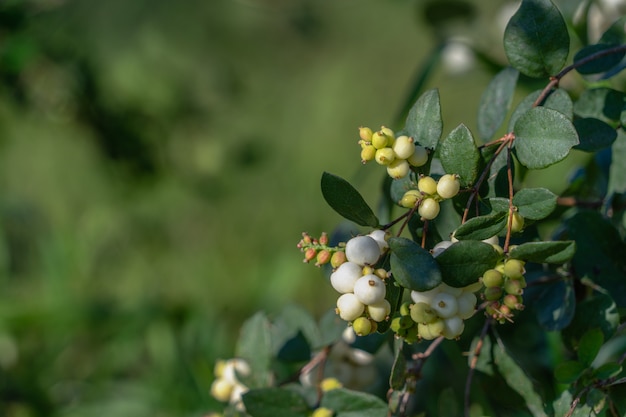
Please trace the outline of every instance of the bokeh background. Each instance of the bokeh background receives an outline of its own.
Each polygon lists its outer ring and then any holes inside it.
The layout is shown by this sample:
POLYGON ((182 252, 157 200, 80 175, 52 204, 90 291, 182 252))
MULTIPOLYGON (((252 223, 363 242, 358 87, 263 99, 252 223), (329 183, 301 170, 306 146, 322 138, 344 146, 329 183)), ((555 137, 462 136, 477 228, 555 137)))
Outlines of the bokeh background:
POLYGON ((304 264, 296 246, 303 230, 315 235, 332 229, 342 220, 324 203, 318 186, 322 171, 329 171, 349 179, 374 206, 383 172, 359 163, 358 126, 401 128, 403 104, 421 89, 439 87, 442 101, 445 134, 464 121, 472 130, 481 92, 505 60, 500 38, 508 15, 515 9, 515 2, 396 0, 182 0, 0 0, 0 415, 14 417, 55 416, 201 416, 221 406, 209 396, 214 360, 231 356, 240 324, 256 310, 277 311, 286 304, 297 304, 319 316, 332 307, 336 297, 318 269, 304 264))

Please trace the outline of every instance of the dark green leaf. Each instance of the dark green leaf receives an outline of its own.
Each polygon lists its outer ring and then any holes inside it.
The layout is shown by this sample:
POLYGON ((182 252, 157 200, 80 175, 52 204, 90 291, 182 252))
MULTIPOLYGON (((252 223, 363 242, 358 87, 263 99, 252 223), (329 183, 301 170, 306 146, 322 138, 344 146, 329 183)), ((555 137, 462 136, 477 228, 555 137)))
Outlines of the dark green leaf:
POLYGON ((577 361, 568 361, 560 363, 556 366, 555 371, 555 377, 558 382, 565 384, 570 384, 576 381, 585 371, 587 369, 585 365, 577 361))
POLYGON ((506 212, 495 212, 487 215, 475 217, 467 221, 464 224, 460 225, 453 236, 459 240, 483 240, 499 234, 506 226, 507 222, 507 216, 506 212))
POLYGON ((572 123, 562 113, 543 107, 535 107, 520 116, 515 124, 514 132, 516 136, 515 145, 516 154, 521 164, 531 169, 538 169, 547 167, 565 158, 572 147, 578 144, 578 136, 572 123))
POLYGON ((319 345, 313 347, 319 348, 325 346, 331 345, 339 340, 346 327, 346 322, 341 319, 337 314, 334 309, 333 309, 326 312, 322 317, 319 325, 321 334, 320 338, 319 345))
POLYGON ((396 281, 402 286, 410 290, 423 291, 429 290, 439 285, 442 279, 438 264, 429 252, 424 249, 413 241, 409 239, 399 237, 389 238, 391 271, 396 281))
POLYGON ((614 193, 626 193, 626 133, 620 128, 617 139, 613 144, 611 149, 612 153, 612 159, 609 171, 608 196, 614 193))
POLYGON ((392 367, 389 380, 389 387, 395 390, 399 390, 403 388, 405 384, 406 380, 407 368, 407 362, 404 356, 402 346, 403 344, 401 340, 397 343, 398 347, 396 350, 392 367))
POLYGON ((491 245, 480 241, 467 240, 457 242, 453 244, 440 254, 436 259, 441 271, 443 281, 447 284, 453 287, 463 287, 475 283, 482 276, 485 271, 494 267, 501 256, 491 245))
POLYGON ((486 141, 492 137, 503 123, 510 108, 519 73, 515 68, 507 67, 498 73, 492 80, 483 94, 480 101, 478 113, 478 131, 480 138, 486 141))
POLYGON ((527 219, 536 220, 542 219, 550 215, 555 208, 556 208, 557 196, 547 189, 543 188, 524 188, 515 194, 512 201, 512 204, 517 207, 519 214, 527 219))
POLYGON ((602 331, 605 339, 611 338, 619 324, 619 315, 615 304, 609 295, 598 294, 577 304, 574 317, 570 325, 562 331, 562 335, 564 342, 571 347, 577 347, 581 338, 589 329, 598 328, 602 331))
POLYGON ((446 172, 451 173, 458 174, 460 178, 460 183, 463 188, 474 183, 478 175, 479 170, 480 154, 476 146, 471 133, 465 125, 461 124, 442 140, 439 149, 439 158, 446 172))
MULTIPOLYGON (((558 89, 552 91, 543 102, 538 104, 544 107, 555 110, 563 114, 567 118, 571 120, 573 117, 573 103, 568 93, 559 87, 558 89)), ((532 108, 534 103, 539 97, 543 90, 537 90, 524 98, 517 106, 513 112, 509 120, 508 127, 509 132, 513 131, 515 123, 520 116, 532 108)))
POLYGON ((578 134, 580 143, 574 147, 576 149, 589 152, 594 152, 612 145, 617 138, 617 134, 616 130, 606 123, 598 119, 592 118, 583 118, 574 120, 574 126, 578 134))
POLYGON ((303 397, 299 394, 291 390, 282 388, 275 388, 263 388, 248 391, 242 398, 246 408, 246 412, 252 417, 308 417, 311 411, 303 397))
POLYGON ((617 126, 623 109, 625 96, 623 92, 604 87, 589 89, 584 90, 574 105, 574 113, 581 118, 595 118, 605 122, 612 126, 617 126))
POLYGON ((371 394, 343 389, 335 389, 325 393, 322 399, 320 406, 333 410, 336 417, 377 417, 386 416, 388 411, 387 404, 377 397, 371 394))
POLYGON ((604 342, 604 333, 598 328, 592 328, 583 334, 579 342, 577 355, 581 363, 586 366, 590 366, 597 355, 604 342))
POLYGON ((405 129, 409 136, 413 137, 419 145, 429 148, 435 149, 441 136, 443 127, 440 104, 439 93, 437 89, 432 89, 421 95, 409 112, 406 122, 405 129))
POLYGON ((574 256, 576 249, 576 245, 574 241, 549 241, 545 242, 529 242, 518 245, 512 248, 508 255, 513 258, 531 262, 540 263, 561 264, 567 262, 574 256))
POLYGON ((236 350, 236 356, 247 361, 250 366, 251 372, 251 376, 247 381, 252 388, 267 386, 271 379, 270 368, 270 364, 273 353, 271 335, 270 323, 264 313, 258 312, 244 323, 241 328, 236 350))
POLYGON ((539 322, 544 329, 548 331, 556 331, 561 330, 570 324, 574 315, 576 302, 574 291, 571 281, 561 280, 546 286, 533 304, 533 307, 536 311, 539 322))
POLYGON ((324 171, 321 181, 322 194, 327 203, 339 214, 345 218, 354 222, 359 225, 364 226, 377 227, 379 223, 378 219, 357 190, 352 187, 345 179, 324 171))
POLYGON ((507 213, 508 213, 509 209, 509 202, 508 198, 496 197, 492 197, 494 198, 489 198, 489 204, 491 208, 494 212, 507 213))
POLYGON ((504 43, 505 51, 511 65, 525 75, 538 78, 556 75, 564 65, 569 51, 569 37, 566 25, 559 11, 550 0, 523 0, 520 7, 508 23, 504 35, 504 43))
POLYGON ((565 221, 568 237, 576 242, 577 254, 572 260, 572 266, 578 277, 585 277, 591 280, 608 291, 619 307, 626 307, 626 260, 624 255, 626 251, 626 246, 622 240, 618 231, 611 223, 598 212, 590 211, 581 211, 565 221))
POLYGON ((618 375, 622 372, 622 367, 619 363, 615 362, 610 362, 602 365, 595 370, 594 369, 593 376, 596 378, 601 379, 605 379, 612 378, 618 375))
MULTIPOLYGON (((621 52, 608 54, 594 59, 582 65, 576 67, 576 70, 580 73, 586 75, 600 73, 607 71, 619 64, 626 53, 623 51, 621 52)), ((575 63, 582 60, 587 57, 597 53, 601 53, 602 51, 606 51, 615 47, 615 45, 607 44, 593 44, 595 45, 590 45, 583 48, 575 54, 574 59, 575 63)))

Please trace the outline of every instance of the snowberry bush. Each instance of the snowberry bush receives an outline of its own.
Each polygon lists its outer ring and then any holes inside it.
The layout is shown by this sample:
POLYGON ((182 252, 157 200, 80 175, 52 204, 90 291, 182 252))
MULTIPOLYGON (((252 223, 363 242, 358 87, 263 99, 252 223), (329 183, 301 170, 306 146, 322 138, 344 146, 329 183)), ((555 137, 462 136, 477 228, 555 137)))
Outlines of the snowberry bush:
POLYGON ((594 2, 582 2, 573 21, 567 21, 551 0, 523 0, 507 25, 503 41, 509 64, 494 76, 478 105, 477 133, 462 124, 444 135, 438 90, 421 91, 416 102, 407 107, 406 123, 402 126, 360 127, 355 134, 355 153, 346 159, 380 165, 384 180, 377 214, 349 182, 331 173, 322 173, 321 186, 324 199, 335 211, 359 227, 353 236, 322 233, 317 239, 304 232, 298 244, 306 262, 324 267, 338 299, 326 301, 331 311, 318 321, 294 306, 271 320, 260 312, 243 325, 235 360, 218 363, 213 395, 227 405, 223 414, 259 417, 294 416, 495 416, 500 415, 531 416, 626 416, 626 374, 622 367, 626 354, 626 334, 622 318, 626 304, 626 95, 621 71, 626 67, 625 18, 616 19, 596 42, 587 37, 594 2), (544 187, 528 187, 525 179, 529 170, 540 170, 566 159, 574 148, 590 156, 559 196, 544 187), (520 83, 542 86, 512 106, 520 83), (575 78, 574 89, 561 88, 562 79, 575 78))

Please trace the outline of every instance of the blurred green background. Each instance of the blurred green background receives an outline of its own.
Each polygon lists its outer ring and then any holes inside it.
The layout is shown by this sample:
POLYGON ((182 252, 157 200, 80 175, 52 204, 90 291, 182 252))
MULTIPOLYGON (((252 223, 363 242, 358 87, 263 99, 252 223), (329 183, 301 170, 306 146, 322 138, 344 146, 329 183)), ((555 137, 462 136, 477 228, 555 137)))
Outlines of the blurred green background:
POLYGON ((212 0, 208 1, 124 0, 1 0, 0 5, 0 375, 0 415, 15 417, 46 416, 200 416, 220 407, 209 395, 214 359, 231 357, 241 321, 260 308, 272 313, 288 303, 299 304, 318 316, 332 307, 336 296, 317 268, 303 265, 296 245, 303 230, 315 235, 333 229, 341 220, 323 201, 318 180, 325 169, 349 179, 373 205, 383 173, 374 166, 360 166, 357 130, 360 125, 398 127, 398 113, 433 54, 444 58, 422 87, 441 89, 445 134, 462 121, 472 129, 481 92, 504 59, 500 40, 505 21, 497 18, 508 2, 388 0, 212 0), (462 49, 438 49, 443 39, 462 37, 486 55, 467 60, 462 49))

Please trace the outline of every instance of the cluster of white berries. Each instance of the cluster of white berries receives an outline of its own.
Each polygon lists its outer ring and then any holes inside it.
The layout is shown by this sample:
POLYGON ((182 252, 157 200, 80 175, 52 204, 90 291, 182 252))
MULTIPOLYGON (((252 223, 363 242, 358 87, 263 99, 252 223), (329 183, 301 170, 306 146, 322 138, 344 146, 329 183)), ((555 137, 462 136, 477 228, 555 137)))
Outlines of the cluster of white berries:
POLYGON ((434 219, 440 213, 440 201, 452 198, 457 195, 460 190, 460 183, 458 175, 452 174, 445 174, 437 181, 433 178, 429 176, 423 176, 418 180, 417 189, 411 189, 406 192, 398 203, 401 207, 412 208, 418 205, 418 212, 423 219, 428 220, 434 219))
POLYGON ((390 176, 395 179, 399 179, 404 177, 409 174, 411 166, 420 167, 426 164, 428 160, 428 152, 426 148, 415 144, 414 139, 405 135, 396 137, 394 132, 389 128, 382 126, 380 130, 376 132, 367 127, 363 127, 359 128, 359 132, 361 149, 361 159, 363 163, 374 160, 379 164, 387 167, 387 171, 390 176))
POLYGON ((235 406, 238 410, 243 411, 244 407, 242 399, 242 395, 248 391, 248 387, 239 381, 238 375, 245 377, 250 375, 251 370, 247 362, 242 359, 234 358, 227 360, 218 360, 215 366, 214 373, 216 378, 213 382, 211 388, 211 395, 219 401, 227 402, 235 406))
POLYGON ((377 323, 386 320, 391 310, 391 304, 385 299, 386 293, 386 280, 389 272, 381 268, 375 269, 374 266, 382 255, 388 248, 385 230, 376 230, 367 235, 357 236, 349 240, 345 246, 345 253, 346 261, 339 265, 330 276, 331 286, 342 295, 337 300, 337 312, 342 319, 352 323, 355 332, 360 335, 366 335, 375 330, 377 323))

